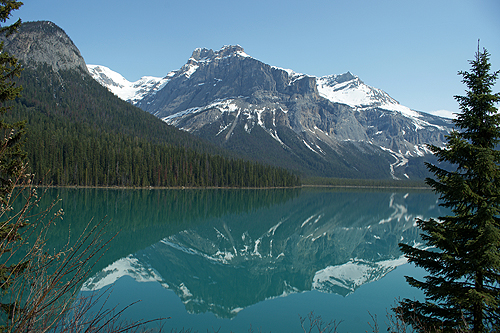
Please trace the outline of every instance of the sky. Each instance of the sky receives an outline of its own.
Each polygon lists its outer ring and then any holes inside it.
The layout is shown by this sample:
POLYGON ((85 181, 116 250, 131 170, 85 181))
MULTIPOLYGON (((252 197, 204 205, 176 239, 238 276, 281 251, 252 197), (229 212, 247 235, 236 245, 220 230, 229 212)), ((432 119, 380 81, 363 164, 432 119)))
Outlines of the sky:
MULTIPOLYGON (((496 0, 307 0, 246 0, 147 0, 21 0, 25 3, 19 10, 14 12, 13 19, 20 17, 23 21, 51 20, 64 30, 79 49, 87 64, 103 65, 121 74, 131 82, 147 75, 161 77, 185 64, 195 48, 202 47, 218 50, 225 45, 241 45, 247 54, 267 64, 293 70, 299 73, 320 76, 350 72, 356 75, 366 84, 383 90, 404 105, 418 111, 449 115, 460 111, 453 96, 465 94, 465 88, 457 71, 470 69, 469 60, 473 59, 479 43, 481 48, 486 48, 491 55, 492 71, 500 68, 500 1, 496 0)), ((495 93, 500 88, 497 83, 495 93)))

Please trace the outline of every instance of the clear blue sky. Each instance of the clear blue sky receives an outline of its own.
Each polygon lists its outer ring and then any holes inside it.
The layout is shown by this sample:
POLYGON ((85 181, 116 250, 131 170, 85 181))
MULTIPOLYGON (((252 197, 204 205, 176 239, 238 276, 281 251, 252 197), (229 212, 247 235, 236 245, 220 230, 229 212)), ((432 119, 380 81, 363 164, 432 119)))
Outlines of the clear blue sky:
POLYGON ((468 60, 472 59, 477 48, 477 41, 491 53, 492 69, 500 69, 500 0, 307 0, 252 0, 248 1, 230 0, 150 0, 146 1, 128 0, 25 0, 22 8, 14 14, 24 21, 48 20, 57 24, 67 33, 80 50, 87 64, 104 65, 120 73, 131 82, 145 75, 162 76, 181 67, 197 46, 219 50, 223 45, 240 44, 247 54, 268 64, 291 69, 297 72, 319 76, 342 73, 349 71, 358 76, 367 84, 384 90, 401 103, 413 109, 429 112, 438 110, 459 111, 453 95, 463 94, 465 88, 456 72, 470 69, 468 60))

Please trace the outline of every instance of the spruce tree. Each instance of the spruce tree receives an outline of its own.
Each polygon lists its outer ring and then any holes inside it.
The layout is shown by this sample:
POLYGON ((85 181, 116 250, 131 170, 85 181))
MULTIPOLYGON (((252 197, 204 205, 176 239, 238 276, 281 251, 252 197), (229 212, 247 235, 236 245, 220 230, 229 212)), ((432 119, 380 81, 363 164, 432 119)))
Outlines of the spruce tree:
MULTIPOLYGON (((5 205, 5 197, 12 189, 12 179, 16 177, 21 168, 21 164, 26 154, 22 149, 22 140, 24 133, 24 122, 8 123, 2 117, 0 120, 0 133, 2 141, 0 145, 0 203, 5 205)), ((14 79, 20 76, 21 71, 21 67, 16 58, 12 56, 3 50, 3 41, 0 44, 0 116, 4 116, 9 109, 6 103, 18 97, 22 88, 16 85, 14 79)), ((22 3, 15 1, 0 1, 0 22, 5 23, 10 17, 13 10, 19 9, 22 3)), ((0 35, 11 35, 19 26, 22 22, 19 20, 14 24, 6 26, 0 28, 0 35)))
MULTIPOLYGON (((7 216, 12 207, 11 198, 17 182, 26 178, 24 161, 26 153, 22 150, 24 134, 24 122, 9 123, 3 119, 9 108, 6 104, 20 95, 21 87, 16 86, 14 79, 20 75, 21 68, 16 58, 3 51, 3 41, 0 45, 0 143, 0 254, 2 258, 0 266, 0 291, 4 295, 11 286, 14 277, 18 276, 26 266, 26 262, 10 263, 5 263, 14 244, 20 240, 19 228, 24 225, 7 216)), ((5 23, 10 17, 13 10, 18 10, 22 3, 17 1, 0 1, 0 22, 5 23)), ((7 36, 15 31, 22 21, 18 20, 15 24, 5 26, 0 28, 0 34, 7 36)), ((3 299, 0 303, 0 308, 10 316, 13 312, 15 305, 3 299)))
POLYGON ((441 166, 428 164, 428 168, 436 177, 425 180, 440 196, 441 205, 450 209, 450 215, 428 220, 416 220, 423 232, 422 237, 427 246, 423 248, 400 244, 401 250, 409 260, 428 272, 423 281, 410 277, 405 277, 410 285, 423 290, 426 302, 403 299, 395 310, 404 320, 421 330, 452 331, 465 328, 474 332, 497 332, 500 325, 500 154, 498 147, 500 138, 499 117, 495 104, 500 100, 500 94, 491 92, 500 71, 490 72, 489 54, 484 48, 481 53, 479 49, 471 62, 471 70, 458 72, 467 88, 465 96, 455 96, 461 111, 454 120, 455 128, 447 137, 446 147, 430 146, 441 166))

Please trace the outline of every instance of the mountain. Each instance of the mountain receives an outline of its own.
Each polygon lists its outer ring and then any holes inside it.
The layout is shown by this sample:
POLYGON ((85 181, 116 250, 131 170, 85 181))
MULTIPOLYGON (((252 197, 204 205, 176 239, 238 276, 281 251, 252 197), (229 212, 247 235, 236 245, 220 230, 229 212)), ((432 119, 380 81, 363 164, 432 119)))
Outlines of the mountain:
POLYGON ((161 88, 151 90, 133 104, 172 125, 253 159, 297 170, 308 176, 323 176, 345 178, 368 178, 421 179, 427 175, 423 162, 433 159, 425 144, 443 145, 444 137, 452 127, 452 122, 447 119, 416 111, 402 105, 383 91, 365 84, 356 76, 348 72, 344 74, 316 77, 269 65, 251 57, 239 46, 225 46, 220 50, 196 49, 185 65, 178 70, 171 72, 165 77, 161 88))
POLYGON ((235 155, 197 137, 168 125, 156 117, 120 99, 93 79, 78 49, 64 31, 52 22, 29 22, 21 25, 17 32, 8 37, 0 36, 0 40, 4 42, 4 50, 18 58, 23 68, 21 76, 16 82, 23 87, 22 95, 11 103, 11 110, 6 116, 8 121, 27 120, 28 138, 26 145, 30 165, 35 176, 35 181, 55 185, 115 186, 282 186, 290 180, 297 186, 298 179, 288 171, 237 159, 235 155))
POLYGON ((4 44, 4 48, 26 66, 30 68, 37 68, 38 65, 44 64, 51 68, 55 73, 61 70, 77 70, 88 74, 86 64, 78 49, 66 33, 59 27, 53 23, 48 21, 42 21, 40 22, 28 22, 21 25, 19 29, 7 38, 2 37, 4 44))
POLYGON ((87 65, 88 69, 93 78, 97 80, 102 85, 108 88, 113 93, 122 99, 133 104, 137 103, 140 100, 147 94, 149 94, 162 88, 167 83, 168 79, 149 76, 145 76, 135 82, 131 82, 127 80, 121 75, 119 73, 115 72, 104 66, 96 65, 87 65))

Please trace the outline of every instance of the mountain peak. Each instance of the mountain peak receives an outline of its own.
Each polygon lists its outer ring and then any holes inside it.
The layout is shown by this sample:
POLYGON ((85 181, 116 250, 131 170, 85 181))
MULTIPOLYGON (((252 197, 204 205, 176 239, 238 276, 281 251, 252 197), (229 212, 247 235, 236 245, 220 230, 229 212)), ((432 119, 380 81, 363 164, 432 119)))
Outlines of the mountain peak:
POLYGON ((211 49, 203 48, 196 48, 193 52, 190 59, 194 59, 194 60, 198 61, 205 58, 209 58, 213 57, 214 53, 215 52, 211 49))
POLYGON ((198 48, 194 50, 190 59, 190 60, 194 60, 198 62, 200 61, 204 61, 234 56, 239 56, 248 57, 243 48, 239 45, 225 45, 220 50, 216 51, 211 49, 203 48, 198 48))
POLYGON ((342 74, 338 74, 331 76, 334 82, 335 81, 337 83, 341 83, 354 80, 359 78, 358 76, 354 75, 350 72, 349 71, 347 72, 342 74))
POLYGON ((24 22, 16 32, 7 37, 1 35, 0 40, 4 41, 4 47, 6 51, 13 55, 28 66, 35 67, 39 64, 47 64, 55 71, 73 69, 77 69, 83 72, 88 72, 85 62, 78 49, 67 34, 59 27, 55 24, 49 21, 24 22))
POLYGON ((225 45, 217 52, 223 56, 234 54, 236 55, 240 55, 243 53, 245 53, 243 47, 242 47, 239 45, 225 45))
POLYGON ((412 117, 420 117, 418 114, 406 107, 401 105, 394 99, 385 92, 379 89, 367 85, 355 75, 348 71, 348 72, 341 74, 329 75, 317 78, 318 87, 318 91, 321 96, 333 102, 346 104, 354 108, 379 107, 386 110, 397 111, 412 117))

